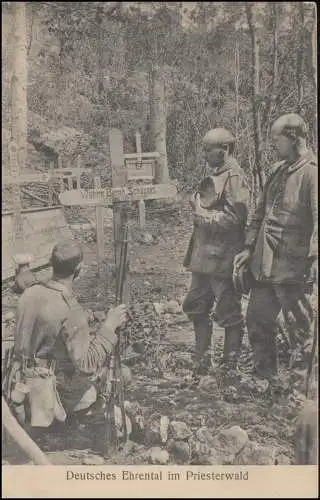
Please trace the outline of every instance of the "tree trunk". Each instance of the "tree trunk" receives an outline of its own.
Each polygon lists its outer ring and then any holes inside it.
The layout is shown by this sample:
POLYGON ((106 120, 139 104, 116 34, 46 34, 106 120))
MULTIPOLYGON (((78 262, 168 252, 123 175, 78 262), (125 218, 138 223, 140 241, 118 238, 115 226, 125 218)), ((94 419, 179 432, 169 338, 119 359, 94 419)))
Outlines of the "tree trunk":
POLYGON ((239 92, 240 70, 240 59, 239 42, 237 39, 235 47, 235 102, 236 106, 235 127, 236 147, 236 151, 237 153, 239 134, 239 125, 240 113, 239 96, 239 92))
POLYGON ((304 9, 303 2, 300 2, 298 7, 299 11, 299 26, 298 30, 299 34, 299 47, 297 51, 296 76, 297 92, 298 96, 297 111, 300 114, 302 110, 303 92, 303 73, 304 67, 303 63, 305 47, 304 30, 304 9))
POLYGON ((28 457, 32 460, 35 465, 50 465, 51 463, 46 456, 38 446, 20 425, 11 412, 10 409, 3 396, 2 397, 2 420, 5 431, 7 431, 9 435, 18 445, 21 450, 26 453, 28 457))
POLYGON ((253 115, 254 135, 255 157, 255 163, 254 174, 257 178, 258 189, 262 191, 263 185, 263 181, 261 171, 261 135, 260 108, 259 100, 260 98, 260 91, 259 48, 259 41, 255 25, 254 13, 253 12, 253 7, 251 3, 246 3, 245 5, 248 23, 252 46, 251 58, 252 58, 251 66, 252 80, 252 105, 253 115))
MULTIPOLYGON (((314 19, 312 31, 311 36, 311 53, 312 75, 312 82, 313 84, 315 103, 317 98, 317 27, 316 12, 314 12, 314 19)), ((313 143, 318 151, 317 143, 318 131, 317 107, 315 104, 314 108, 313 125, 313 143)))
POLYGON ((274 109, 276 101, 277 93, 276 94, 278 79, 278 68, 279 60, 278 36, 279 16, 279 7, 276 2, 272 2, 271 7, 271 13, 273 21, 273 43, 272 66, 273 66, 272 73, 272 77, 271 86, 269 94, 269 104, 268 109, 266 114, 267 126, 267 136, 266 140, 268 144, 268 142, 272 123, 272 116, 274 109))
POLYGON ((97 6, 96 17, 96 23, 98 27, 97 42, 97 96, 99 104, 103 105, 104 101, 104 91, 103 58, 103 38, 102 25, 103 17, 102 19, 103 13, 103 8, 100 4, 97 6))
POLYGON ((169 181, 169 175, 167 159, 166 140, 166 114, 165 91, 164 81, 161 69, 159 66, 152 65, 150 69, 149 80, 150 123, 151 147, 160 154, 159 164, 157 170, 156 179, 158 182, 165 183, 169 181))
MULTIPOLYGON (((13 57, 13 66, 11 88, 12 86, 11 121, 10 169, 10 175, 16 179, 22 173, 27 161, 27 47, 26 24, 26 6, 25 2, 13 2, 13 57)), ((19 252, 23 251, 23 238, 22 229, 21 210, 20 189, 18 184, 13 185, 12 199, 14 208, 14 251, 19 252)))

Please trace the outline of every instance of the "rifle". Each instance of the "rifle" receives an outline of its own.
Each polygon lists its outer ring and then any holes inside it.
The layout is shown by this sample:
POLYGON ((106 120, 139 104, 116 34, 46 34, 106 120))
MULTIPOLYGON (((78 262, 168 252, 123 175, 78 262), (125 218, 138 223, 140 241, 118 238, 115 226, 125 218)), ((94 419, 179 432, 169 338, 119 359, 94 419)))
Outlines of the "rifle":
MULTIPOLYGON (((108 400, 105 414, 106 420, 106 444, 108 455, 117 450, 118 446, 118 440, 115 419, 115 404, 118 398, 118 400, 121 412, 124 434, 124 440, 127 441, 127 435, 126 416, 124 406, 124 400, 123 383, 121 366, 120 343, 120 338, 118 335, 118 340, 116 344, 114 354, 111 358, 110 367, 111 392, 108 400)), ((128 245, 128 223, 124 227, 121 241, 120 258, 119 267, 116 278, 116 306, 120 305, 123 301, 123 294, 124 286, 128 264, 127 265, 128 245)))

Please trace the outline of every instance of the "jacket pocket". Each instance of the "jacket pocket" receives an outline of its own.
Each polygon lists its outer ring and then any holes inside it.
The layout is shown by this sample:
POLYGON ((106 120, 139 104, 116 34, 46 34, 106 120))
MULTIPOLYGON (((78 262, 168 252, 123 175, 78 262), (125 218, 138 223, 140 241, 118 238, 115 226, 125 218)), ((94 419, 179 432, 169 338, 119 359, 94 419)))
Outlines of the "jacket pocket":
POLYGON ((226 254, 226 250, 225 246, 224 246, 205 245, 203 249, 203 254, 205 258, 212 259, 218 258, 220 259, 225 258, 226 254))

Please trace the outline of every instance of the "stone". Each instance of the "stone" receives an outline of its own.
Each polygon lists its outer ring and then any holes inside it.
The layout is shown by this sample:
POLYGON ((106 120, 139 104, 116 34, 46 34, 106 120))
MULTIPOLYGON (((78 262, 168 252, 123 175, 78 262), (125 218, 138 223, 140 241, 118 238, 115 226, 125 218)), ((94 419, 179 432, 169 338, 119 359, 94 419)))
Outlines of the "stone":
POLYGON ((121 367, 121 371, 124 387, 128 387, 131 384, 132 380, 132 373, 130 368, 124 364, 123 363, 121 367))
POLYGON ((72 223, 71 225, 70 223, 70 227, 74 230, 77 231, 81 231, 82 229, 82 224, 80 223, 72 223))
POLYGON ((15 315, 14 311, 10 310, 11 311, 7 311, 3 316, 4 323, 5 322, 10 322, 15 320, 15 315))
POLYGON ((202 443, 205 443, 211 446, 214 441, 214 438, 212 434, 206 426, 202 426, 197 430, 196 435, 197 439, 202 443))
POLYGON ((141 237, 141 243, 148 244, 152 243, 154 239, 152 235, 151 234, 146 232, 147 233, 143 233, 141 237))
POLYGON ((135 450, 135 444, 133 441, 129 440, 128 441, 124 443, 122 450, 121 450, 123 455, 126 457, 133 454, 135 450))
POLYGON ((146 347, 145 343, 141 342, 134 342, 132 345, 132 347, 133 351, 137 353, 142 354, 145 352, 146 348, 146 347))
POLYGON ((93 323, 95 318, 94 317, 93 311, 90 309, 89 308, 86 312, 87 318, 88 323, 93 323))
POLYGON ((134 401, 130 402, 126 400, 124 403, 125 412, 129 417, 132 425, 131 440, 136 443, 140 443, 144 441, 145 437, 145 426, 144 417, 140 406, 138 402, 134 401))
POLYGON ((255 382, 255 387, 257 392, 261 394, 263 394, 267 391, 269 387, 269 383, 268 380, 264 379, 257 379, 255 382))
POLYGON ((163 443, 162 442, 162 440, 160 430, 160 416, 153 416, 146 425, 145 434, 145 439, 147 444, 151 446, 154 445, 163 443))
POLYGON ((212 394, 218 393, 217 392, 217 382, 216 378, 213 377, 208 375, 204 375, 206 376, 202 376, 198 385, 199 389, 203 390, 201 391, 206 391, 211 393, 212 394))
POLYGON ((166 443, 166 442, 168 439, 168 432, 170 421, 168 417, 166 416, 161 416, 160 423, 160 434, 162 442, 162 443, 166 443))
POLYGON ((138 353, 134 352, 132 346, 129 346, 126 351, 125 361, 127 366, 134 366, 140 358, 142 356, 138 353))
POLYGON ((165 308, 167 313, 174 314, 179 314, 181 311, 181 306, 178 302, 174 300, 169 300, 171 301, 168 301, 165 308))
POLYGON ((162 465, 167 465, 169 462, 170 456, 169 458, 169 453, 165 450, 164 450, 159 447, 154 447, 149 450, 149 463, 153 464, 162 465))
POLYGON ((106 315, 104 311, 95 311, 94 310, 93 315, 95 319, 96 320, 100 322, 104 321, 106 319, 106 315))
POLYGON ((156 314, 161 315, 165 312, 165 305, 161 302, 155 302, 154 301, 153 306, 155 310, 156 314))
POLYGON ((220 431, 218 435, 214 437, 212 443, 212 447, 217 455, 221 465, 225 465, 232 464, 237 454, 242 450, 249 440, 247 432, 239 426, 234 426, 230 428, 220 431))
POLYGON ((191 450, 190 446, 188 442, 182 441, 169 440, 167 446, 169 453, 174 459, 176 463, 180 464, 184 464, 189 463, 189 462, 191 458, 191 450))
POLYGON ((235 465, 275 465, 275 448, 267 446, 262 446, 258 443, 254 441, 248 441, 245 446, 235 459, 233 463, 235 465))
MULTIPOLYGON (((115 405, 114 408, 115 420, 117 435, 120 439, 124 435, 123 422, 121 410, 119 406, 115 405)), ((127 431, 127 435, 128 439, 131 435, 132 431, 132 425, 131 420, 127 414, 125 414, 126 428, 127 431)))
POLYGON ((105 463, 103 457, 96 455, 90 455, 88 456, 83 458, 82 460, 82 464, 85 465, 102 465, 105 463))
POLYGON ((194 435, 188 441, 190 447, 191 453, 191 465, 219 465, 220 463, 218 458, 215 452, 208 444, 209 443, 199 441, 194 435))
POLYGON ((189 438, 192 434, 192 433, 191 429, 187 426, 187 424, 181 421, 171 421, 170 426, 170 433, 173 438, 173 439, 180 440, 185 440, 189 438))
POLYGON ((290 459, 287 455, 283 454, 279 454, 278 456, 277 454, 275 461, 276 465, 292 465, 292 463, 290 459))

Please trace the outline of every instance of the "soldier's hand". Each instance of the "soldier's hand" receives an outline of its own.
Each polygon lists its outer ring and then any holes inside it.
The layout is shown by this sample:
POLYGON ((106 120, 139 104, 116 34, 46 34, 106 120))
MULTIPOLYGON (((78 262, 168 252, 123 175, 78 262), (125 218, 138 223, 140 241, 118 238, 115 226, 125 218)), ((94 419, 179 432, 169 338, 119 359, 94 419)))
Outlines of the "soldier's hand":
POLYGON ((119 327, 124 326, 127 320, 127 306, 123 304, 122 304, 118 306, 109 310, 106 321, 107 325, 112 329, 115 330, 119 327))
POLYGON ((238 269, 250 259, 251 255, 251 250, 247 248, 235 256, 233 264, 234 265, 234 269, 237 270, 238 269))
POLYGON ((313 283, 317 285, 318 283, 318 261, 317 259, 313 259, 309 261, 307 265, 307 276, 313 283))
POLYGON ((195 213, 198 214, 202 213, 202 209, 200 201, 200 195, 198 192, 195 196, 195 213))
POLYGON ((190 199, 189 200, 190 205, 193 211, 195 210, 195 195, 191 195, 190 199))
POLYGON ((202 211, 200 201, 200 194, 198 193, 197 192, 194 196, 193 194, 190 200, 190 204, 193 210, 194 214, 198 214, 202 211))

